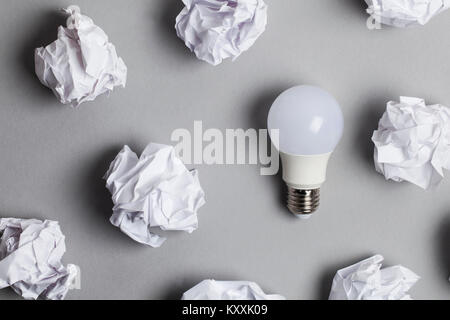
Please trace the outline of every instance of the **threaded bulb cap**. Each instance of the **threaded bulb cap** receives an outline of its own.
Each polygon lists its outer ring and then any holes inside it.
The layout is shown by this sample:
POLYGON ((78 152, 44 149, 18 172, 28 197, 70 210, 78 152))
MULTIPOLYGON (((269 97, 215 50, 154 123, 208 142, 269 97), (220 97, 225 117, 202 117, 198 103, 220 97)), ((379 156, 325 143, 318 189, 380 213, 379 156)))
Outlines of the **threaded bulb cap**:
POLYGON ((320 202, 320 188, 314 189, 304 189, 306 190, 296 189, 288 186, 287 197, 287 206, 291 213, 300 217, 308 218, 310 214, 314 212, 318 209, 320 202))

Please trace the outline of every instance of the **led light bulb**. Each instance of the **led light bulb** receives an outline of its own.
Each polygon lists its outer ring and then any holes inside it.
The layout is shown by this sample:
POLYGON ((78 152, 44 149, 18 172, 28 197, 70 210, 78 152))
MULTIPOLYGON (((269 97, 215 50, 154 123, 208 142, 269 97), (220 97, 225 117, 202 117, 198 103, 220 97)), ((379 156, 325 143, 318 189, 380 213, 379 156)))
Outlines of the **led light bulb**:
POLYGON ((317 210, 320 200, 320 188, 326 178, 326 171, 329 158, 337 145, 342 136, 344 123, 342 112, 338 103, 329 93, 318 87, 304 85, 290 88, 277 97, 270 109, 268 117, 268 124, 269 134, 273 130, 279 130, 279 141, 272 141, 279 151, 283 169, 283 179, 288 187, 287 206, 292 213, 302 218, 309 218, 313 212, 317 210))

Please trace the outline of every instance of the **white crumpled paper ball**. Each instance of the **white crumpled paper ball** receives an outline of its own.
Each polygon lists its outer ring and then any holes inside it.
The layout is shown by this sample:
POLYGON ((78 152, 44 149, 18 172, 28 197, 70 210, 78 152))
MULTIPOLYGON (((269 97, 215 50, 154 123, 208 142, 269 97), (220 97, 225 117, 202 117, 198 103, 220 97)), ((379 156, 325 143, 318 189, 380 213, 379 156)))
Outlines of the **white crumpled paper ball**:
POLYGON ((258 284, 248 281, 226 281, 204 280, 184 293, 181 300, 285 300, 285 297, 275 294, 271 295, 265 294, 258 284))
POLYGON ((450 109, 441 105, 426 105, 423 99, 408 97, 401 97, 399 102, 390 101, 387 105, 387 109, 380 121, 378 130, 374 131, 372 139, 375 145, 374 157, 376 170, 387 178, 396 181, 407 181, 426 189, 437 186, 443 177, 443 169, 450 169, 450 109))
POLYGON ((54 221, 43 221, 32 219, 1 218, 0 223, 0 289, 10 287, 17 293, 27 299, 36 299, 40 297, 52 300, 63 300, 78 274, 78 267, 72 265, 64 266, 61 261, 65 251, 65 238, 60 229, 58 222, 54 221))
POLYGON ((76 106, 87 101, 92 101, 99 95, 113 91, 114 87, 119 86, 125 87, 127 75, 127 68, 122 59, 117 56, 115 46, 109 42, 108 37, 103 30, 94 24, 92 19, 81 14, 79 7, 71 6, 64 11, 69 15, 67 22, 67 27, 59 26, 58 31, 58 39, 49 45, 35 50, 35 71, 41 83, 50 88, 54 93, 61 103, 76 106))
POLYGON ((243 52, 249 49, 260 35, 264 32, 267 21, 267 7, 263 0, 182 0, 185 5, 185 7, 176 18, 176 23, 175 27, 178 35, 185 43, 188 48, 195 53, 198 59, 203 60, 213 65, 218 65, 225 59, 230 57, 234 60, 243 52))
POLYGON ((406 27, 416 25, 425 25, 432 18, 436 15, 450 8, 450 0, 365 0, 368 5, 367 12, 375 18, 375 20, 383 24, 398 27, 406 27))
POLYGON ((329 300, 411 300, 411 298, 407 293, 411 288, 420 278, 412 271, 400 265, 384 268, 382 269, 383 256, 376 255, 372 257, 338 271, 334 277, 330 294, 329 300))
POLYGON ((163 230, 180 230, 190 233, 197 229, 198 225, 197 211, 205 204, 205 195, 198 179, 197 171, 189 171, 175 152, 172 146, 150 143, 139 158, 128 146, 124 147, 111 164, 109 169, 105 176, 107 189, 111 192, 114 205, 113 214, 110 220, 112 224, 118 227, 135 241, 154 247, 159 247, 167 239, 151 232, 151 228, 158 227, 163 230))

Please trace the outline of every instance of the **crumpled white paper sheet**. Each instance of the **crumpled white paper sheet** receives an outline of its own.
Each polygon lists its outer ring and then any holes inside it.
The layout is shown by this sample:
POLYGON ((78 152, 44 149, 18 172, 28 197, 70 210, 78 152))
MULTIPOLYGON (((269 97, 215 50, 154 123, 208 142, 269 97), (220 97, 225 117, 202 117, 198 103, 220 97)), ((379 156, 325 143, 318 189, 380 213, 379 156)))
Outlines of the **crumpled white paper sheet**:
POLYGON ((35 71, 41 83, 50 88, 54 93, 61 103, 76 106, 87 101, 92 101, 101 94, 111 92, 115 86, 125 87, 127 75, 127 68, 122 59, 117 56, 115 46, 108 41, 108 37, 103 30, 94 24, 92 19, 81 14, 79 8, 71 5, 65 12, 70 15, 67 21, 67 28, 60 26, 58 30, 58 39, 49 45, 35 50, 35 71))
POLYGON ((232 57, 233 61, 243 52, 249 49, 264 31, 267 23, 267 6, 263 0, 183 0, 185 7, 176 18, 176 23, 175 27, 179 38, 183 40, 188 48, 195 53, 198 59, 203 60, 213 65, 217 65, 221 63, 223 59, 232 57))
POLYGON ((441 105, 426 105, 423 99, 408 97, 401 97, 399 102, 390 101, 387 105, 387 109, 380 121, 378 130, 374 131, 372 139, 375 145, 374 159, 376 170, 387 178, 396 181, 408 181, 425 189, 437 186, 443 177, 443 169, 450 169, 450 109, 441 105))
POLYGON ((181 300, 286 300, 283 296, 274 294, 270 295, 263 292, 259 285, 253 282, 245 281, 226 281, 204 280, 184 293, 181 300))
POLYGON ((329 298, 331 300, 411 300, 411 298, 407 293, 410 289, 420 278, 412 271, 400 265, 384 268, 382 269, 383 256, 376 255, 372 257, 338 271, 334 277, 329 298))
POLYGON ((43 221, 32 219, 1 218, 0 223, 0 289, 10 287, 26 299, 35 299, 39 297, 54 300, 60 300, 64 299, 78 273, 76 265, 69 265, 65 268, 61 261, 65 250, 65 238, 60 229, 58 222, 54 221, 43 221))
POLYGON ((373 16, 376 20, 383 24, 398 27, 406 27, 416 25, 425 25, 431 19, 438 14, 450 8, 450 0, 365 0, 368 5, 367 12, 373 16))
POLYGON ((205 204, 205 195, 199 181, 197 171, 188 171, 172 146, 150 143, 139 158, 128 146, 124 147, 111 164, 109 169, 105 176, 106 186, 111 193, 114 205, 113 214, 110 220, 112 224, 118 227, 126 234, 136 241, 154 247, 159 247, 167 239, 150 232, 150 228, 159 227, 163 230, 181 230, 190 233, 198 228, 197 210, 205 204))

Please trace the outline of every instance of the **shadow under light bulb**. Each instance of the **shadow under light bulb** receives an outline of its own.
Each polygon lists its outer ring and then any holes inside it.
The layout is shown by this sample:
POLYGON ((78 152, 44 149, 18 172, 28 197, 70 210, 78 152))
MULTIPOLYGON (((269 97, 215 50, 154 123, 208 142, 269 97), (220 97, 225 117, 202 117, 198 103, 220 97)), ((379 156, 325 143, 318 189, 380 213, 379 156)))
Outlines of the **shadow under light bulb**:
POLYGON ((344 122, 341 109, 334 97, 322 89, 314 86, 303 85, 290 88, 277 97, 270 109, 268 117, 268 129, 275 147, 279 150, 283 169, 283 179, 288 186, 287 207, 292 213, 302 218, 309 218, 318 208, 320 200, 320 187, 325 182, 328 160, 343 135, 344 122), (271 131, 279 129, 279 141, 274 141, 271 131))

